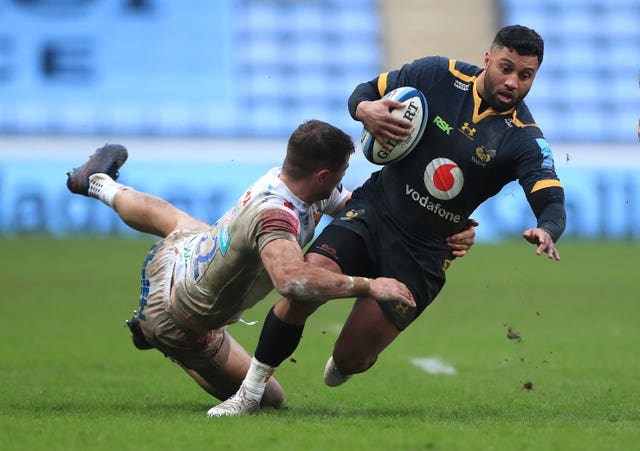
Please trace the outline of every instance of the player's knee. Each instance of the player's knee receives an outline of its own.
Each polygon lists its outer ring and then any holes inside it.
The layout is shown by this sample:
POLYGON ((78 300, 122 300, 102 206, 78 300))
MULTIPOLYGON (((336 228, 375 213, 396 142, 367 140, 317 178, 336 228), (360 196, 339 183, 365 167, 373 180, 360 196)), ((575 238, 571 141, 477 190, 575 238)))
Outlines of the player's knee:
POLYGON ((288 324, 298 324, 300 325, 305 323, 307 318, 319 307, 324 303, 324 301, 320 302, 300 301, 294 301, 283 298, 275 304, 274 311, 279 319, 288 324))
POLYGON ((346 375, 351 374, 356 374, 364 372, 374 365, 377 360, 377 355, 369 355, 359 352, 350 352, 347 350, 342 350, 335 348, 333 355, 334 361, 340 372, 346 375))

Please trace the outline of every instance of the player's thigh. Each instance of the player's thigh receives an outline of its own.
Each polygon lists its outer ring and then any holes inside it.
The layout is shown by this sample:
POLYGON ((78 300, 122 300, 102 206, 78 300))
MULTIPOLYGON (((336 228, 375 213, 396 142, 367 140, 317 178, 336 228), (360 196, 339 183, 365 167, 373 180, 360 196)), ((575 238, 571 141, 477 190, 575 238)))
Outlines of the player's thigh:
POLYGON ((342 271, 339 265, 332 259, 320 254, 311 252, 304 255, 305 261, 315 266, 337 273, 341 273, 342 271))
POLYGON ((334 359, 341 369, 349 369, 355 372, 363 371, 373 364, 379 355, 401 332, 386 316, 376 301, 370 298, 361 298, 355 302, 352 310, 343 327, 334 347, 334 359))
POLYGON ((182 211, 177 212, 176 230, 195 230, 197 231, 209 228, 211 226, 203 221, 193 217, 182 211))

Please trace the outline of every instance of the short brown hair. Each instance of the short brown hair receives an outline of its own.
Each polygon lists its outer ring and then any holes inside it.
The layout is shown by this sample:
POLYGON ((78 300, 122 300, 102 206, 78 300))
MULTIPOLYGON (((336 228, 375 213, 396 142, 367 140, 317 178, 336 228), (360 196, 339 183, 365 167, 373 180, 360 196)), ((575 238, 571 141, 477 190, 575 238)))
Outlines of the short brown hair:
POLYGON ((283 165, 283 172, 293 179, 302 179, 312 174, 319 169, 324 168, 334 171, 338 170, 343 166, 355 149, 352 138, 340 129, 320 120, 310 120, 303 123, 293 132, 288 141, 287 152, 283 165))

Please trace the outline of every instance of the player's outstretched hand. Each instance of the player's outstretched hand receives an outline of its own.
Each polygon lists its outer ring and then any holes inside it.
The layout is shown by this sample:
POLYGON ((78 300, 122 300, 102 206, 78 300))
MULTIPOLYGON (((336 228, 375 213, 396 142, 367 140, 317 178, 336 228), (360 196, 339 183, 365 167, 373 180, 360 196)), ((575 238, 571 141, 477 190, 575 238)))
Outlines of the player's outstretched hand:
POLYGON ((555 244, 548 233, 544 230, 539 228, 532 228, 524 231, 522 236, 529 242, 538 246, 536 250, 536 254, 539 255, 546 253, 549 259, 554 259, 559 262, 560 256, 555 244))
POLYGON ((402 103, 387 98, 383 98, 375 101, 363 101, 358 104, 356 116, 362 122, 364 127, 369 131, 382 146, 390 150, 393 147, 386 141, 404 141, 411 133, 412 123, 407 119, 400 119, 390 114, 393 109, 405 107, 402 103))
POLYGON ((457 257, 462 257, 466 255, 471 247, 475 242, 475 228, 480 224, 475 220, 471 218, 467 220, 466 229, 447 238, 447 244, 453 251, 453 255, 457 257))
POLYGON ((416 305, 411 292, 403 283, 398 281, 395 279, 381 277, 370 280, 370 295, 378 301, 397 301, 414 308, 416 305))

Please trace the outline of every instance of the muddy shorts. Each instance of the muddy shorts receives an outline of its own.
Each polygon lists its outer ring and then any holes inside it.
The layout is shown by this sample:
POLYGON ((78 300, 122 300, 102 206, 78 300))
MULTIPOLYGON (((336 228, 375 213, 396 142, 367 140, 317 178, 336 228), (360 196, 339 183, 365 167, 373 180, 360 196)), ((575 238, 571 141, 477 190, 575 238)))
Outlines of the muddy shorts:
POLYGON ((176 245, 193 234, 194 230, 178 230, 155 244, 148 252, 143 263, 141 274, 141 292, 139 304, 139 315, 141 329, 148 343, 182 366, 196 371, 206 379, 208 374, 216 371, 228 359, 229 343, 225 328, 208 331, 196 331, 180 319, 171 303, 170 294, 174 267, 176 259, 176 245))

